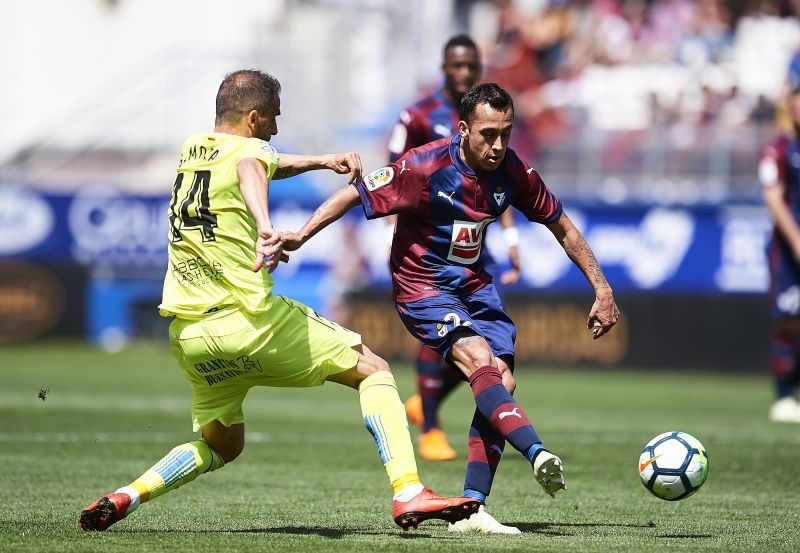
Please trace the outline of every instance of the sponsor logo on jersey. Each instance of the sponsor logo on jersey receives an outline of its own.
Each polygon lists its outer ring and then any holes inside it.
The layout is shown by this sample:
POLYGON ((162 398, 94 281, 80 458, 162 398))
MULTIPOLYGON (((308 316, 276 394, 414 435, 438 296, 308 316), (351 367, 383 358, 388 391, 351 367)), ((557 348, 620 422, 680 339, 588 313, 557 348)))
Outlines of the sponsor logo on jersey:
POLYGON ((390 183, 393 179, 394 175, 394 171, 392 167, 384 167, 374 171, 366 176, 364 180, 366 186, 369 191, 373 191, 390 183))
POLYGON ((495 219, 486 219, 480 222, 464 221, 455 220, 453 224, 451 242, 448 256, 448 260, 454 261, 465 264, 473 264, 478 259, 481 249, 484 228, 495 219))
POLYGON ((442 191, 438 191, 437 196, 443 198, 447 199, 451 204, 451 205, 455 205, 454 204, 452 197, 455 193, 455 189, 454 191, 449 194, 449 195, 442 191))

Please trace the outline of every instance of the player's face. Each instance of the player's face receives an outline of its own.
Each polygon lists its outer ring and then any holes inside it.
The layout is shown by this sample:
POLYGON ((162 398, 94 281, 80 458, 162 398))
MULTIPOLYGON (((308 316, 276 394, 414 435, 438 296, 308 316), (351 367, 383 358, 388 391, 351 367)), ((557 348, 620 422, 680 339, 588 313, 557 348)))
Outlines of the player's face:
POLYGON ((442 68, 445 78, 445 86, 456 100, 460 100, 463 95, 478 82, 481 76, 481 66, 477 51, 475 49, 463 46, 456 46, 448 49, 443 63, 442 68))
POLYGON ((255 120, 253 132, 253 136, 262 140, 269 141, 271 137, 278 134, 278 130, 276 118, 280 113, 280 99, 278 98, 274 104, 267 109, 265 113, 257 112, 258 114, 255 120))
POLYGON ((477 104, 474 111, 472 121, 468 124, 464 121, 459 122, 459 129, 464 145, 464 151, 469 165, 474 169, 478 168, 487 171, 495 171, 503 160, 511 137, 513 116, 513 110, 501 111, 495 110, 487 103, 477 104))

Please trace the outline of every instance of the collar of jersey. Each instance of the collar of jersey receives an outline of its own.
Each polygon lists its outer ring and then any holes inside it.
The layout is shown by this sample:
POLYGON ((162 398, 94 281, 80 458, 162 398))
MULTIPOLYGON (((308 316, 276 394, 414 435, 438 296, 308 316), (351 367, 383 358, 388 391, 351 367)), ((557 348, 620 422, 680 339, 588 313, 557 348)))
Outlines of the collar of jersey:
POLYGON ((457 132, 451 139, 449 146, 449 150, 450 156, 453 161, 453 163, 458 171, 470 177, 475 177, 476 173, 462 160, 459 154, 461 135, 457 132))

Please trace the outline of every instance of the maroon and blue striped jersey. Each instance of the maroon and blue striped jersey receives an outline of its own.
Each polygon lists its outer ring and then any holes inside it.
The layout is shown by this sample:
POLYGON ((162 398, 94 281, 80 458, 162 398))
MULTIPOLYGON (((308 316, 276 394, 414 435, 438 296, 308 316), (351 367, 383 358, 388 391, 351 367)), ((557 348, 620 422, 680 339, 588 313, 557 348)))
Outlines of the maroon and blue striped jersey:
POLYGON ((503 161, 496 170, 476 173, 459 157, 460 135, 456 134, 411 150, 394 163, 372 172, 356 185, 360 195, 365 215, 369 219, 396 214, 397 218, 390 259, 394 299, 400 302, 410 302, 436 295, 441 291, 462 295, 472 294, 492 281, 485 269, 481 251, 486 227, 511 205, 522 212, 528 220, 544 224, 555 222, 559 217, 562 209, 560 201, 547 187, 534 169, 519 159, 513 150, 508 149, 503 161))
POLYGON ((459 117, 458 108, 447 100, 440 90, 420 100, 412 106, 402 111, 400 115, 400 119, 393 128, 388 147, 390 163, 396 161, 409 150, 423 145, 438 139, 451 136, 458 129, 459 117))
MULTIPOLYGON (((759 166, 759 180, 764 187, 779 186, 783 193, 783 198, 796 220, 800 221, 800 144, 796 139, 783 135, 770 143, 762 151, 759 166)), ((776 229, 773 237, 775 241, 785 242, 785 238, 776 229)))
MULTIPOLYGON (((759 165, 759 180, 764 187, 777 187, 781 191, 783 200, 796 220, 800 222, 800 144, 797 139, 784 135, 771 142, 763 149, 759 165)), ((776 224, 768 248, 768 262, 771 278, 769 292, 772 316, 778 318, 800 315, 800 297, 798 297, 798 286, 800 286, 800 266, 788 241, 776 224)))

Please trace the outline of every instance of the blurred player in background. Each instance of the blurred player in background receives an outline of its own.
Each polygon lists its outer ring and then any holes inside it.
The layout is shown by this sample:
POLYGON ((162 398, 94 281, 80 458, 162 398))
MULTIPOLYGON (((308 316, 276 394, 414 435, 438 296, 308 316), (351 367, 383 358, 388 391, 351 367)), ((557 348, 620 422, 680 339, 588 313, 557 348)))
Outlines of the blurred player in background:
POLYGON ((772 421, 800 423, 800 404, 795 396, 800 380, 798 342, 800 332, 800 74, 790 71, 787 104, 792 130, 776 139, 764 148, 759 166, 759 179, 763 187, 764 201, 774 221, 774 228, 768 251, 768 261, 771 275, 770 296, 773 322, 771 339, 769 364, 776 388, 776 400, 770 408, 769 415, 772 421))
MULTIPOLYGON (((397 221, 391 256, 393 293, 399 315, 409 332, 452 364, 469 380, 476 406, 469 434, 469 448, 464 495, 486 502, 506 440, 532 464, 535 479, 550 496, 565 488, 561 459, 543 447, 542 441, 522 408, 513 398, 515 326, 503 309, 491 277, 480 262, 485 228, 512 205, 532 221, 546 225, 590 283, 596 295, 587 322, 595 340, 609 331, 620 317, 612 292, 587 242, 563 211, 560 201, 545 185, 538 173, 508 148, 514 112, 512 98, 494 82, 475 85, 461 100, 459 130, 453 137, 443 138, 408 152, 397 161, 340 190, 327 199, 298 233, 285 233, 285 249, 294 250, 349 209, 361 203, 368 219, 397 214, 397 221)), ((449 526, 450 531, 474 531, 496 533, 520 533, 518 529, 498 523, 484 508, 464 521, 449 526)))
MULTIPOLYGON (((442 71, 445 83, 442 88, 401 112, 399 120, 393 129, 388 147, 390 163, 395 162, 409 150, 439 139, 453 135, 458 129, 459 116, 458 107, 462 98, 481 78, 480 54, 474 41, 468 35, 458 35, 449 39, 443 49, 442 71)), ((456 451, 451 447, 439 424, 439 409, 443 401, 463 380, 461 373, 453 368, 433 350, 421 344, 415 362, 418 392, 406 401, 405 406, 409 421, 421 427, 418 451, 421 458, 431 461, 453 460, 457 457, 456 451)), ((515 284, 520 279, 520 261, 517 247, 519 234, 514 224, 513 212, 507 209, 499 218, 508 249, 508 256, 511 267, 501 275, 500 282, 505 285, 515 284)), ((488 250, 484 250, 486 266, 494 266, 494 260, 489 257, 488 250)))
POLYGON ((283 257, 281 235, 272 228, 268 206, 269 181, 316 169, 328 169, 351 175, 351 182, 360 176, 361 162, 356 153, 315 156, 279 155, 267 141, 277 133, 276 117, 280 114, 280 84, 272 76, 258 71, 237 71, 226 76, 217 93, 215 132, 195 133, 184 142, 169 211, 169 267, 165 278, 161 314, 174 317, 170 327, 170 340, 175 356, 193 390, 192 412, 193 430, 202 432, 202 438, 177 446, 138 479, 86 507, 78 520, 83 530, 105 530, 144 503, 235 460, 245 447, 243 400, 252 386, 310 387, 333 381, 358 390, 365 425, 375 440, 394 492, 393 518, 404 530, 432 517, 455 522, 477 511, 480 503, 474 498, 442 498, 420 483, 405 415, 389 365, 363 345, 360 336, 322 317, 304 305, 285 297, 272 295, 272 272, 283 257))

